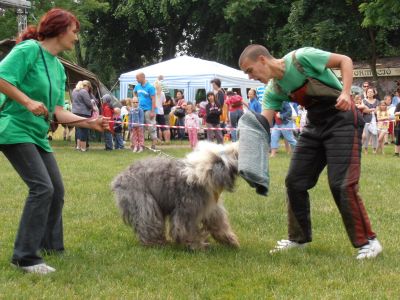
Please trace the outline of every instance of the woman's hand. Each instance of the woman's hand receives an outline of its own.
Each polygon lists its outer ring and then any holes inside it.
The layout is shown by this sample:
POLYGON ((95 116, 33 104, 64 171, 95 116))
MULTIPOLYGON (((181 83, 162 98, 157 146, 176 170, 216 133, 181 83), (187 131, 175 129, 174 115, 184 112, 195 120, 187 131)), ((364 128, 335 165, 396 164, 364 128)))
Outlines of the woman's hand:
POLYGON ((88 123, 91 129, 101 132, 104 132, 105 130, 109 130, 109 124, 110 118, 108 117, 103 117, 101 116, 96 119, 89 120, 88 123))
POLYGON ((29 100, 26 104, 27 109, 37 116, 44 115, 46 118, 48 115, 48 111, 45 105, 41 102, 33 100, 29 100))

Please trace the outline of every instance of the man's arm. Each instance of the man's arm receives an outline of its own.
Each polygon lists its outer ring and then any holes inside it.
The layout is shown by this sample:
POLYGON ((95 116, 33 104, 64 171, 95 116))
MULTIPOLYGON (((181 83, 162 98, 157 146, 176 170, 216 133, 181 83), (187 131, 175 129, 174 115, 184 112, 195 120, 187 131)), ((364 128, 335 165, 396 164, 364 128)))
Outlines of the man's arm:
POLYGON ((275 112, 276 111, 269 109, 264 109, 261 114, 268 120, 270 126, 271 128, 273 124, 273 120, 275 112))
POLYGON ((353 79, 353 63, 351 59, 347 56, 339 54, 332 53, 327 63, 326 67, 331 68, 340 68, 342 77, 343 87, 341 95, 338 97, 337 101, 336 108, 343 111, 349 110, 351 107, 351 87, 353 79))

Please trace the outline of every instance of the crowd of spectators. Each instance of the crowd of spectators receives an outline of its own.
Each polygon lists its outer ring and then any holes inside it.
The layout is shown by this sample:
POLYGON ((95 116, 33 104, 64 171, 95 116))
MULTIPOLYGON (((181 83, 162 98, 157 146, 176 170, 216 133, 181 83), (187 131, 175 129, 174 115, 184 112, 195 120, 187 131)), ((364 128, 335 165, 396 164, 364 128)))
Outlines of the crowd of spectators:
MULTIPOLYGON (((227 91, 222 88, 220 79, 216 78, 211 81, 212 91, 208 92, 203 100, 197 102, 193 99, 186 99, 182 90, 176 90, 173 94, 165 83, 162 75, 153 83, 148 82, 143 73, 138 73, 137 78, 138 83, 133 90, 135 96, 121 100, 121 108, 112 106, 112 97, 108 95, 103 96, 103 103, 101 109, 101 114, 111 119, 109 131, 104 135, 105 145, 105 150, 124 149, 126 143, 130 141, 130 149, 134 152, 143 152, 146 133, 151 142, 151 148, 155 149, 157 144, 170 144, 171 140, 181 141, 188 138, 191 149, 195 147, 200 137, 221 144, 228 140, 237 141, 236 129, 240 118, 247 109, 259 113, 263 109, 256 90, 249 89, 246 102, 241 96, 232 91, 227 91)), ((367 82, 363 82, 361 93, 353 95, 353 99, 363 119, 362 144, 364 154, 368 154, 368 150, 372 147, 372 153, 384 154, 384 146, 388 144, 396 144, 394 154, 399 157, 400 100, 399 95, 400 89, 380 100, 374 87, 367 82)), ((271 157, 277 156, 281 137, 287 153, 291 153, 297 142, 297 137, 307 122, 307 110, 293 102, 284 102, 282 109, 276 113, 271 131, 271 157)), ((77 85, 72 94, 72 112, 85 117, 93 117, 99 114, 99 101, 94 98, 90 82, 81 80, 77 85)), ((84 129, 76 129, 76 148, 81 151, 86 151, 88 144, 88 131, 84 129)), ((73 128, 64 128, 64 140, 67 136, 67 129, 70 133, 73 128)))

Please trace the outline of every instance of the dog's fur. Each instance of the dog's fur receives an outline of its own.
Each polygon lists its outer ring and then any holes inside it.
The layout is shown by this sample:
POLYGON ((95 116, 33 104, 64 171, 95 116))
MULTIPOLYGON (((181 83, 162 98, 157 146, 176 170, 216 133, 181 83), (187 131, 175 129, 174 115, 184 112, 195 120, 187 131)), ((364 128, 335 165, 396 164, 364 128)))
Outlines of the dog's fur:
POLYGON ((238 147, 237 143, 228 144, 224 146, 206 142, 200 142, 197 148, 183 159, 178 159, 158 157, 142 160, 134 163, 114 179, 112 183, 112 189, 115 193, 117 204, 121 211, 124 222, 132 226, 137 233, 140 241, 144 245, 162 245, 166 243, 166 217, 170 218, 170 236, 176 243, 185 245, 191 249, 201 249, 208 246, 207 239, 209 233, 218 242, 235 247, 239 247, 239 241, 230 226, 226 211, 219 197, 223 190, 233 191, 238 172, 238 147))

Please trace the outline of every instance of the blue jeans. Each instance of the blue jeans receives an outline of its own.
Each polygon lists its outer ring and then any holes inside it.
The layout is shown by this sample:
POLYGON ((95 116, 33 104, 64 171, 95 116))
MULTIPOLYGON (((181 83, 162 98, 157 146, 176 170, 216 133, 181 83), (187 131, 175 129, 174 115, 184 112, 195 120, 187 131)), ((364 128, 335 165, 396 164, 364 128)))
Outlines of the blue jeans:
POLYGON ((115 133, 114 136, 114 143, 115 149, 124 149, 123 138, 122 133, 115 133))
POLYGON ((108 150, 113 150, 113 137, 111 132, 107 131, 104 132, 105 142, 105 149, 108 150))
POLYGON ((278 149, 279 147, 279 139, 281 135, 287 140, 293 150, 297 143, 297 141, 294 137, 293 130, 279 130, 282 128, 293 128, 292 124, 293 123, 289 122, 288 123, 279 125, 275 124, 271 131, 271 149, 278 149))
MULTIPOLYGON (((240 118, 243 114, 243 110, 241 109, 239 109, 235 111, 229 113, 230 123, 231 127, 233 128, 237 128, 238 122, 240 118)), ((231 130, 231 136, 232 142, 236 142, 237 140, 237 131, 235 130, 231 130)))
MULTIPOLYGON (((178 138, 181 140, 183 140, 185 136, 185 129, 181 128, 179 128, 178 131, 178 138)), ((185 126, 185 121, 184 117, 182 118, 177 118, 176 123, 177 126, 185 126)))

